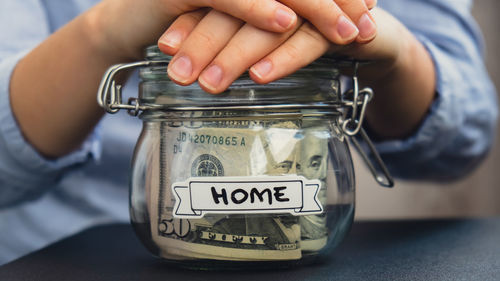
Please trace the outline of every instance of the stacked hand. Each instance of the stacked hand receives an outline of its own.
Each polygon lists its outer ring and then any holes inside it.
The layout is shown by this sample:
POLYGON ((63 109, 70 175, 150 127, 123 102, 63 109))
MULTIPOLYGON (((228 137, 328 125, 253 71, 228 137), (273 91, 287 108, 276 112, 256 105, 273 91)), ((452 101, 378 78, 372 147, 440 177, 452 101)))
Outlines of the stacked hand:
POLYGON ((191 84, 197 80, 203 89, 211 93, 218 93, 223 91, 246 70, 250 68, 250 75, 257 83, 267 83, 287 75, 312 62, 330 49, 337 49, 341 46, 366 44, 375 38, 377 31, 375 20, 370 11, 376 4, 374 0, 331 1, 327 0, 285 0, 280 2, 288 7, 278 7, 273 18, 257 22, 258 15, 252 15, 252 12, 278 3, 274 1, 239 1, 243 3, 253 3, 253 6, 245 7, 249 12, 241 14, 238 10, 225 10, 241 17, 241 19, 214 9, 202 9, 180 15, 159 40, 159 48, 167 54, 175 55, 168 69, 169 78, 182 85, 191 84), (261 4, 266 2, 268 6, 261 4))

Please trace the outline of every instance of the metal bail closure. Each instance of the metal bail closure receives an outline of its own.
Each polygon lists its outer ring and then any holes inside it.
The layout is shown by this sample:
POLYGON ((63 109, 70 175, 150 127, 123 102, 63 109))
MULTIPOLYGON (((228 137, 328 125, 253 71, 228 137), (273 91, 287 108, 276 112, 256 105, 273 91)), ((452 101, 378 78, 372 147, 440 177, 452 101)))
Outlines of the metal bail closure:
POLYGON ((373 143, 362 126, 368 102, 372 99, 374 94, 372 89, 369 88, 359 89, 358 74, 359 62, 354 62, 353 89, 346 93, 347 97, 352 95, 352 101, 345 101, 345 104, 349 107, 349 111, 340 123, 343 132, 347 135, 362 158, 377 182, 382 186, 387 187, 394 187, 394 180, 376 149, 373 143), (355 136, 359 134, 368 147, 369 151, 373 156, 376 166, 372 162, 360 143, 355 137, 355 136))
POLYGON ((99 105, 109 113, 113 114, 118 112, 119 110, 123 109, 127 110, 130 115, 137 116, 142 111, 156 108, 151 105, 141 105, 137 98, 130 98, 127 104, 123 104, 121 91, 122 85, 116 84, 115 78, 120 72, 141 67, 162 66, 167 66, 169 61, 142 61, 126 64, 119 64, 111 67, 107 70, 99 87, 97 99, 99 105))

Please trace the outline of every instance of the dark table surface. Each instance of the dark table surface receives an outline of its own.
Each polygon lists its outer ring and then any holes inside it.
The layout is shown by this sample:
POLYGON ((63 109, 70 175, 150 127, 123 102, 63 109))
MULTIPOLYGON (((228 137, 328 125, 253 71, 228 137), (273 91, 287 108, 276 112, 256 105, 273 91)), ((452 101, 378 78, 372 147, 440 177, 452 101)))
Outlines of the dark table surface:
POLYGON ((324 263, 282 270, 255 271, 250 269, 246 271, 206 272, 195 271, 168 266, 162 261, 151 256, 138 241, 129 225, 110 225, 95 227, 10 263, 0 267, 0 280, 5 281, 28 280, 83 280, 87 281, 102 280, 178 280, 234 280, 243 281, 247 280, 272 281, 285 280, 289 281, 300 280, 500 280, 500 218, 485 219, 424 221, 364 222, 355 223, 348 237, 329 257, 324 263))

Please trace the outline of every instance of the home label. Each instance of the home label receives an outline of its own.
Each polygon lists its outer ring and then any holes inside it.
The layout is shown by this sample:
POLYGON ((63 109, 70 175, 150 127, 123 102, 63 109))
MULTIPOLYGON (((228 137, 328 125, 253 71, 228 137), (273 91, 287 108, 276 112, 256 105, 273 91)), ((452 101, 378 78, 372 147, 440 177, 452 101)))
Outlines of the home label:
POLYGON ((180 182, 172 184, 172 190, 175 197, 174 217, 181 218, 202 218, 206 213, 221 214, 266 214, 289 213, 296 216, 320 214, 324 211, 317 197, 321 186, 320 180, 309 180, 301 176, 262 176, 260 177, 193 177, 184 182, 180 182))

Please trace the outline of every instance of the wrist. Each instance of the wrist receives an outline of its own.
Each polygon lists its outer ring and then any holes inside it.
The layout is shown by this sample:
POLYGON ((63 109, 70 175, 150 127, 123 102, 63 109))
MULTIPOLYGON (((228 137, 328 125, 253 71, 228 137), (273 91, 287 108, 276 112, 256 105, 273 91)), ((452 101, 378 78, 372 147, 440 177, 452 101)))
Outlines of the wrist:
POLYGON ((435 86, 436 82, 434 65, 430 55, 422 44, 415 38, 411 32, 408 31, 401 41, 400 53, 390 65, 384 75, 377 80, 372 81, 369 85, 373 88, 376 94, 367 111, 367 120, 371 128, 383 138, 393 139, 394 138, 398 139, 407 137, 416 131, 425 117, 435 97, 435 86))
POLYGON ((129 1, 125 0, 121 0, 115 1, 112 0, 108 1, 102 1, 84 14, 82 15, 87 37, 98 54, 102 54, 102 58, 111 59, 114 63, 121 62, 128 62, 142 59, 144 48, 155 43, 173 20, 174 16, 166 13, 165 9, 160 9, 150 2, 157 2, 155 1, 145 1, 138 4, 136 0, 129 1))
POLYGON ((131 14, 129 10, 134 8, 126 1, 102 1, 79 17, 80 26, 83 31, 83 35, 90 46, 93 50, 95 55, 102 59, 110 64, 120 63, 133 61, 141 59, 142 55, 142 48, 138 46, 136 38, 137 31, 130 28, 134 26, 135 21, 131 16, 125 20, 123 15, 131 14))
POLYGON ((381 30, 373 42, 363 47, 362 52, 367 54, 362 58, 372 61, 369 65, 360 69, 360 79, 372 85, 385 84, 397 75, 406 71, 411 58, 409 54, 411 54, 416 40, 411 32, 398 20, 391 15, 381 9, 377 9, 374 14, 377 17, 381 30))
POLYGON ((113 42, 113 35, 110 30, 109 19, 105 14, 106 7, 106 1, 103 1, 84 13, 77 19, 84 38, 82 41, 87 43, 95 56, 108 62, 111 64, 129 60, 129 55, 123 50, 116 48, 117 44, 113 42))

